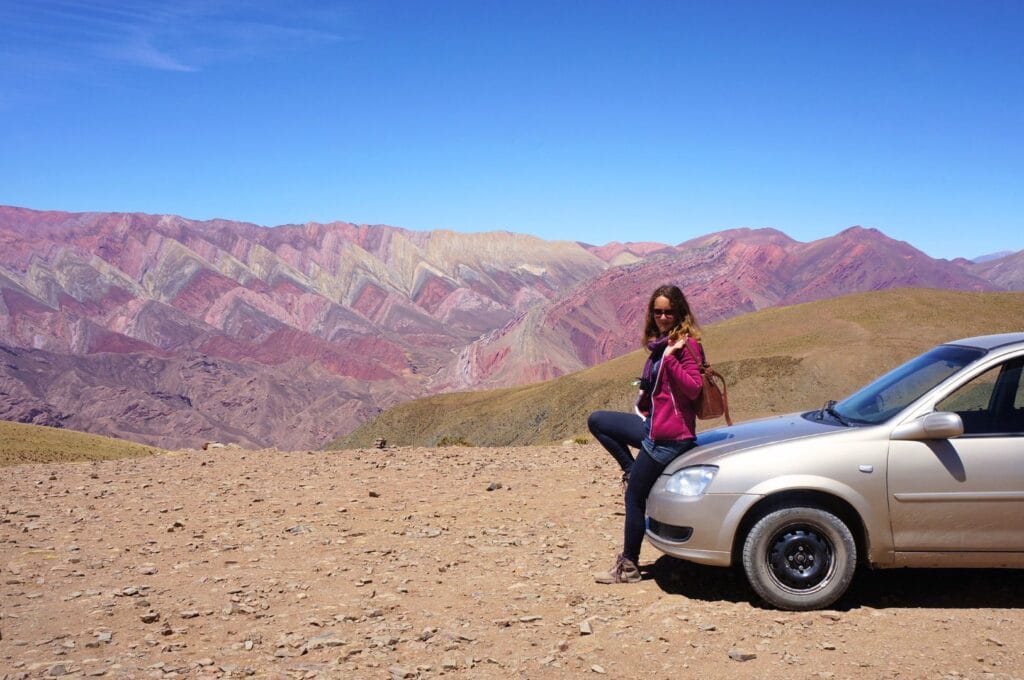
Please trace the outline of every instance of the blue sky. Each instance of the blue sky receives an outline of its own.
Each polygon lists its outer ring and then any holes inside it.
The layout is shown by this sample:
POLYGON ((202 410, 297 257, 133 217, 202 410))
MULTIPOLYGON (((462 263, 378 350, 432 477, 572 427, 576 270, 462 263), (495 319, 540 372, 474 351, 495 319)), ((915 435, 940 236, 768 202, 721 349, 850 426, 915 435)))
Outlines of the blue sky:
POLYGON ((503 230, 595 243, 650 240, 671 243, 732 227, 774 227, 803 242, 828 236, 855 224, 876 228, 940 258, 1024 249, 1024 5, 1020 0, 857 2, 785 1, 652 2, 443 0, 320 2, 0 0, 0 203, 39 209, 171 213, 197 219, 220 217, 269 225, 340 220, 418 229, 503 230))

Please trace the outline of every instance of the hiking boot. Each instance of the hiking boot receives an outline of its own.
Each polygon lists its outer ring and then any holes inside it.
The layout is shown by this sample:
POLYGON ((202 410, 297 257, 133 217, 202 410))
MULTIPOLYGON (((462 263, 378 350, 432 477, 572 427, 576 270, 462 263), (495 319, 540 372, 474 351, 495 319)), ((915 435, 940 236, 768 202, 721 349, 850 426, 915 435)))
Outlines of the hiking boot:
POLYGON ((641 575, 638 567, 636 563, 620 554, 617 559, 616 563, 612 570, 606 574, 596 577, 595 582, 603 584, 630 583, 636 583, 641 581, 641 575))

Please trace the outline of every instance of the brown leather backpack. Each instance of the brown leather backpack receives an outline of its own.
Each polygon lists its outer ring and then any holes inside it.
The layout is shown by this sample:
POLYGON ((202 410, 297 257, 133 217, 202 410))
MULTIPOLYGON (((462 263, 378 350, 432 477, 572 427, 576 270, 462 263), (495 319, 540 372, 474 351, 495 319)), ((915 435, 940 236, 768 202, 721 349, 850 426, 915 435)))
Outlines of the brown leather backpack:
POLYGON ((703 346, 701 346, 701 358, 698 358, 690 347, 688 341, 684 345, 700 368, 703 386, 700 393, 693 403, 695 413, 698 419, 714 419, 724 416, 727 425, 733 425, 728 409, 727 386, 724 378, 709 365, 704 358, 703 346))

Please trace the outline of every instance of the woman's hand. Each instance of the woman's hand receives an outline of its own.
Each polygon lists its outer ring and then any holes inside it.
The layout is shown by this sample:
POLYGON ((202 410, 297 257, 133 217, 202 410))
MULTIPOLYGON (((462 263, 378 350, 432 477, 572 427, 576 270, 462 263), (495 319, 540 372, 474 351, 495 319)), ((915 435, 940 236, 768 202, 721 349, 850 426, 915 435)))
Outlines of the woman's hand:
POLYGON ((673 343, 669 344, 665 351, 665 355, 668 355, 683 347, 687 340, 687 335, 682 335, 673 343))

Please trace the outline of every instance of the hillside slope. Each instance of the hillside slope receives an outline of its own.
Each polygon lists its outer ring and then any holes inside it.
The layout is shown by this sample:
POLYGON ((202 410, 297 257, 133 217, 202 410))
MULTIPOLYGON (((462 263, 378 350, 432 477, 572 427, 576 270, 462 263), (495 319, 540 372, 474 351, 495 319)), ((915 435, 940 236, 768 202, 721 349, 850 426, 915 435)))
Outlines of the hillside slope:
MULTIPOLYGON (((1024 293, 970 293, 923 289, 896 289, 764 310, 710 325, 705 330, 705 345, 710 360, 728 381, 730 405, 734 421, 817 407, 829 399, 839 399, 876 376, 932 346, 955 338, 1024 329, 1024 293)), ((553 442, 576 436, 587 436, 586 419, 591 410, 630 410, 635 390, 630 384, 641 368, 645 354, 637 351, 588 369, 526 387, 440 395, 401 404, 384 412, 347 436, 333 441, 328 448, 354 448, 370 446, 380 436, 392 445, 433 446, 447 442, 461 442, 484 446, 523 445, 553 442)), ((716 426, 723 421, 701 422, 701 430, 716 426)))
POLYGON ((36 425, 0 421, 0 466, 28 463, 47 463, 96 460, 105 460, 148 455, 160 452, 158 449, 127 441, 75 431, 36 425))
MULTIPOLYGON (((641 313, 651 291, 666 282, 680 285, 704 324, 766 308, 832 298, 846 294, 898 288, 927 288, 978 292, 1015 289, 1010 285, 995 284, 953 262, 931 258, 909 244, 889 238, 878 230, 852 227, 830 237, 802 244, 774 229, 734 229, 697 238, 667 250, 657 251, 640 261, 607 269, 560 299, 542 302, 499 329, 469 344, 450 365, 433 380, 439 392, 525 384, 524 376, 535 381, 590 367, 634 348, 634 331, 642 322, 641 313)), ((1007 276, 1021 267, 1019 261, 1006 267, 1007 276)))
MULTIPOLYGON (((308 402, 328 402, 341 383, 346 397, 330 415, 331 430, 311 444, 319 447, 339 426, 347 431, 396 399, 392 395, 422 396, 425 378, 442 369, 463 346, 544 300, 553 299, 606 269, 607 263, 572 241, 551 241, 508 232, 464 234, 441 230, 415 232, 393 227, 342 223, 289 225, 271 228, 225 220, 198 221, 171 215, 45 212, 0 205, 0 344, 23 355, 47 351, 39 373, 11 371, 0 361, 0 417, 9 410, 20 421, 24 411, 13 402, 30 402, 44 411, 78 414, 90 407, 89 399, 48 386, 61 383, 63 373, 48 372, 46 365, 63 364, 90 374, 120 417, 115 432, 129 437, 141 431, 163 446, 188 446, 192 440, 179 438, 181 421, 189 432, 207 427, 205 421, 243 420, 250 414, 219 395, 199 401, 205 385, 183 379, 170 397, 190 400, 190 409, 177 409, 181 419, 161 430, 160 421, 127 413, 138 397, 115 398, 125 385, 116 377, 151 359, 168 366, 198 358, 226 365, 247 364, 256 381, 278 381, 276 374, 293 372, 290 361, 313 367, 325 377, 299 385, 282 385, 281 393, 304 391, 315 381, 312 396, 283 400, 279 413, 303 410, 308 402), (91 358, 99 356, 111 379, 104 383, 91 358)), ((235 434, 224 428, 219 436, 251 446, 274 445, 298 448, 311 445, 308 439, 274 435, 295 426, 279 418, 258 430, 235 434)), ((72 425, 109 434, 108 423, 91 419, 72 425)))
POLYGON ((706 323, 761 309, 868 290, 919 287, 981 292, 1019 285, 1022 261, 1013 254, 983 264, 935 259, 874 229, 852 227, 830 237, 803 244, 774 229, 731 229, 670 246, 656 243, 616 243, 599 246, 542 239, 510 232, 462 233, 439 230, 416 232, 394 227, 342 223, 265 226, 219 219, 199 221, 172 215, 46 212, 0 205, 0 419, 63 427, 128 438, 166 448, 189 448, 210 439, 251 447, 316 448, 399 402, 441 392, 526 385, 590 367, 632 350, 640 310, 651 290, 667 281, 681 285, 706 323))

